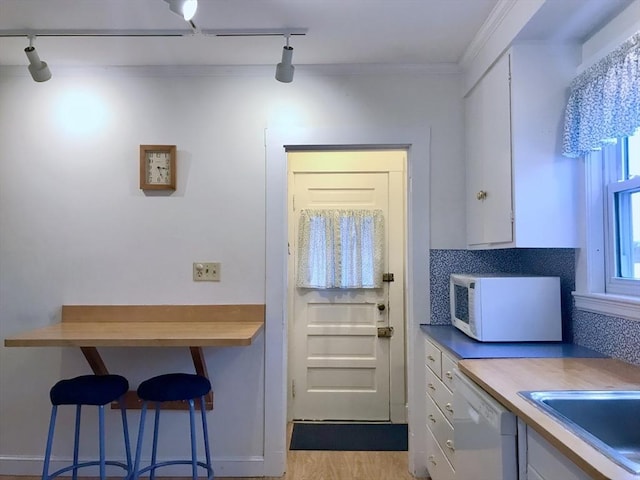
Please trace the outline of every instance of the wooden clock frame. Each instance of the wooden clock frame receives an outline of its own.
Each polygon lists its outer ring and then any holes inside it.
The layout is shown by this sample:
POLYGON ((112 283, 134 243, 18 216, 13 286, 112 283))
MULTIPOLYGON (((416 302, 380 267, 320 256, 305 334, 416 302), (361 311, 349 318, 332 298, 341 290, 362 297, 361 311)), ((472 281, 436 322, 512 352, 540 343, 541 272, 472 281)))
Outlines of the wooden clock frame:
POLYGON ((176 190, 177 175, 176 162, 176 145, 140 145, 140 189, 145 190, 176 190), (163 153, 168 153, 170 158, 169 166, 170 172, 170 182, 166 184, 149 183, 147 172, 147 154, 156 152, 163 153))

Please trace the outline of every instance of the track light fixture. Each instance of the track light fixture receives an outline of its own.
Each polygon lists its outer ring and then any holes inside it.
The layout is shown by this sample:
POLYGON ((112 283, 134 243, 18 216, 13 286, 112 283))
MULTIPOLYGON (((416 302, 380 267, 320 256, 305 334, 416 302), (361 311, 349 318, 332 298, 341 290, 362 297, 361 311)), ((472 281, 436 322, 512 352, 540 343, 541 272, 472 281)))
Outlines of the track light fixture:
POLYGON ((190 21, 194 16, 196 12, 198 5, 198 0, 163 0, 168 3, 171 11, 183 17, 185 21, 190 21))
POLYGON ((35 38, 34 36, 29 36, 29 46, 25 48, 25 52, 29 61, 28 69, 34 81, 39 82, 45 82, 51 78, 51 72, 46 62, 40 60, 39 56, 33 45, 35 38))
POLYGON ((293 47, 289 46, 289 35, 285 35, 286 39, 286 44, 283 48, 282 58, 281 63, 277 63, 275 78, 279 81, 284 83, 288 83, 292 82, 294 74, 295 68, 292 64, 293 47))

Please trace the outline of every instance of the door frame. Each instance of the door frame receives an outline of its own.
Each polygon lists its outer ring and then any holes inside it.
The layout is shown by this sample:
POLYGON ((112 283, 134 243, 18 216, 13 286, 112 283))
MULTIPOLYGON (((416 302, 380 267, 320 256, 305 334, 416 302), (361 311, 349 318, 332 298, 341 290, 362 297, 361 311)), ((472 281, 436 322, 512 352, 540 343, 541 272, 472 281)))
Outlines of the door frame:
MULTIPOLYGON (((387 159, 367 162, 367 168, 345 168, 329 169, 318 167, 316 160, 313 167, 301 167, 294 170, 287 163, 288 179, 287 191, 288 199, 288 212, 287 219, 289 230, 293 227, 292 222, 295 222, 290 188, 296 173, 335 173, 350 174, 387 173, 389 192, 389 212, 396 201, 395 210, 401 210, 401 218, 387 219, 388 231, 402 231, 402 239, 401 260, 394 265, 391 258, 386 272, 402 273, 402 279, 398 278, 395 283, 388 285, 388 295, 384 303, 395 305, 401 304, 401 318, 393 317, 387 325, 395 328, 395 333, 388 341, 389 355, 388 364, 389 386, 387 407, 390 423, 407 423, 406 369, 405 310, 405 293, 406 289, 404 272, 405 266, 407 242, 406 228, 407 150, 394 148, 344 148, 338 153, 347 151, 356 153, 369 152, 375 153, 388 151, 401 152, 404 157, 401 171, 394 167, 397 161, 391 162, 387 159), (399 195, 392 199, 391 192, 399 190, 399 195), (396 265, 401 261, 403 265, 396 265)), ((288 358, 287 399, 287 421, 293 420, 293 401, 291 385, 292 358, 288 358)), ((327 149, 322 146, 300 148, 293 145, 286 149, 288 158, 289 153, 303 152, 311 154, 329 154, 336 149, 331 148, 327 149)), ((295 288, 289 283, 287 287, 287 319, 293 315, 295 288)), ((294 253, 288 256, 288 281, 292 282, 294 253)), ((288 322, 288 336, 292 335, 292 322, 288 322)), ((287 357, 291 352, 291 342, 287 344, 287 357)))
POLYGON ((406 291, 405 322, 407 358, 407 415, 409 427, 409 470, 416 476, 426 475, 426 427, 426 415, 423 346, 420 324, 430 321, 429 262, 429 233, 430 203, 429 199, 430 143, 431 127, 424 125, 399 129, 391 127, 313 129, 303 128, 265 129, 265 206, 266 210, 265 227, 265 323, 264 436, 263 476, 281 476, 286 470, 286 440, 288 363, 287 358, 287 228, 287 146, 321 146, 326 150, 337 148, 387 149, 392 147, 407 150, 407 223, 405 285, 406 291))

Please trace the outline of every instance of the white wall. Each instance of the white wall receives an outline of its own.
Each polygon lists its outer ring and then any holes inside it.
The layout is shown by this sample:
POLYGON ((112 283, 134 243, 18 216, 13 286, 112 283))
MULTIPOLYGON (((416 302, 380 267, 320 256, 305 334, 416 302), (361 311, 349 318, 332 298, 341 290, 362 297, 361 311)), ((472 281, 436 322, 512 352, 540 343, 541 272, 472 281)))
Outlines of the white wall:
MULTIPOLYGON (((410 71, 358 74, 304 74, 302 67, 291 85, 278 84, 269 70, 195 71, 141 69, 55 70, 52 81, 36 85, 20 68, 0 68, 0 338, 57 321, 61 304, 144 304, 265 303, 265 128, 407 127, 428 124, 431 128, 431 248, 464 248, 461 79, 459 75, 410 71), (138 144, 176 144, 178 148, 178 190, 170 196, 145 196, 138 188, 138 144), (222 282, 204 284, 191 282, 192 261, 221 261, 222 282)), ((90 372, 79 350, 74 348, 0 348, 0 474, 39 474, 49 413, 48 390, 57 379, 90 372)), ((264 339, 262 335, 252 347, 205 350, 215 393, 215 410, 209 414, 217 475, 260 474, 264 435, 264 385, 270 376, 264 372, 264 339)), ((169 370, 192 371, 189 353, 180 349, 101 349, 109 369, 125 374, 134 386, 143 378, 169 370)), ((168 413, 168 428, 176 434, 163 442, 160 455, 186 453, 185 442, 174 439, 186 430, 181 413, 168 413)), ((66 457, 70 445, 63 439, 56 451, 66 457)), ((108 443, 113 454, 120 455, 120 443, 108 443)), ((69 427, 72 417, 62 415, 61 424, 69 427)), ((111 411, 109 421, 117 428, 117 415, 111 411)), ((87 431, 86 446, 94 445, 93 436, 87 431)), ((427 249, 418 261, 429 262, 427 249)), ((130 417, 135 427, 138 416, 134 413, 130 417)))
POLYGON ((624 10, 599 30, 592 35, 582 44, 582 63, 578 70, 581 72, 617 48, 630 37, 640 31, 640 0, 635 0, 624 10))

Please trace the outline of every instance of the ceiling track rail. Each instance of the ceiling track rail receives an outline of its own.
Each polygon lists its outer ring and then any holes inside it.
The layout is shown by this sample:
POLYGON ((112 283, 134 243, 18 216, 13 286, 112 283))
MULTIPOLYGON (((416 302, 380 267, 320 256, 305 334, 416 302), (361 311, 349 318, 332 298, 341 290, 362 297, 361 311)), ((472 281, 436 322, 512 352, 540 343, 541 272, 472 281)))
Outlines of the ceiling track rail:
POLYGON ((0 38, 13 37, 142 37, 178 37, 198 35, 221 37, 253 37, 276 36, 306 36, 308 28, 295 28, 273 29, 260 28, 246 29, 199 29, 192 23, 192 30, 155 30, 147 29, 143 30, 129 29, 118 30, 102 29, 89 29, 55 30, 48 29, 38 30, 0 30, 0 38))

